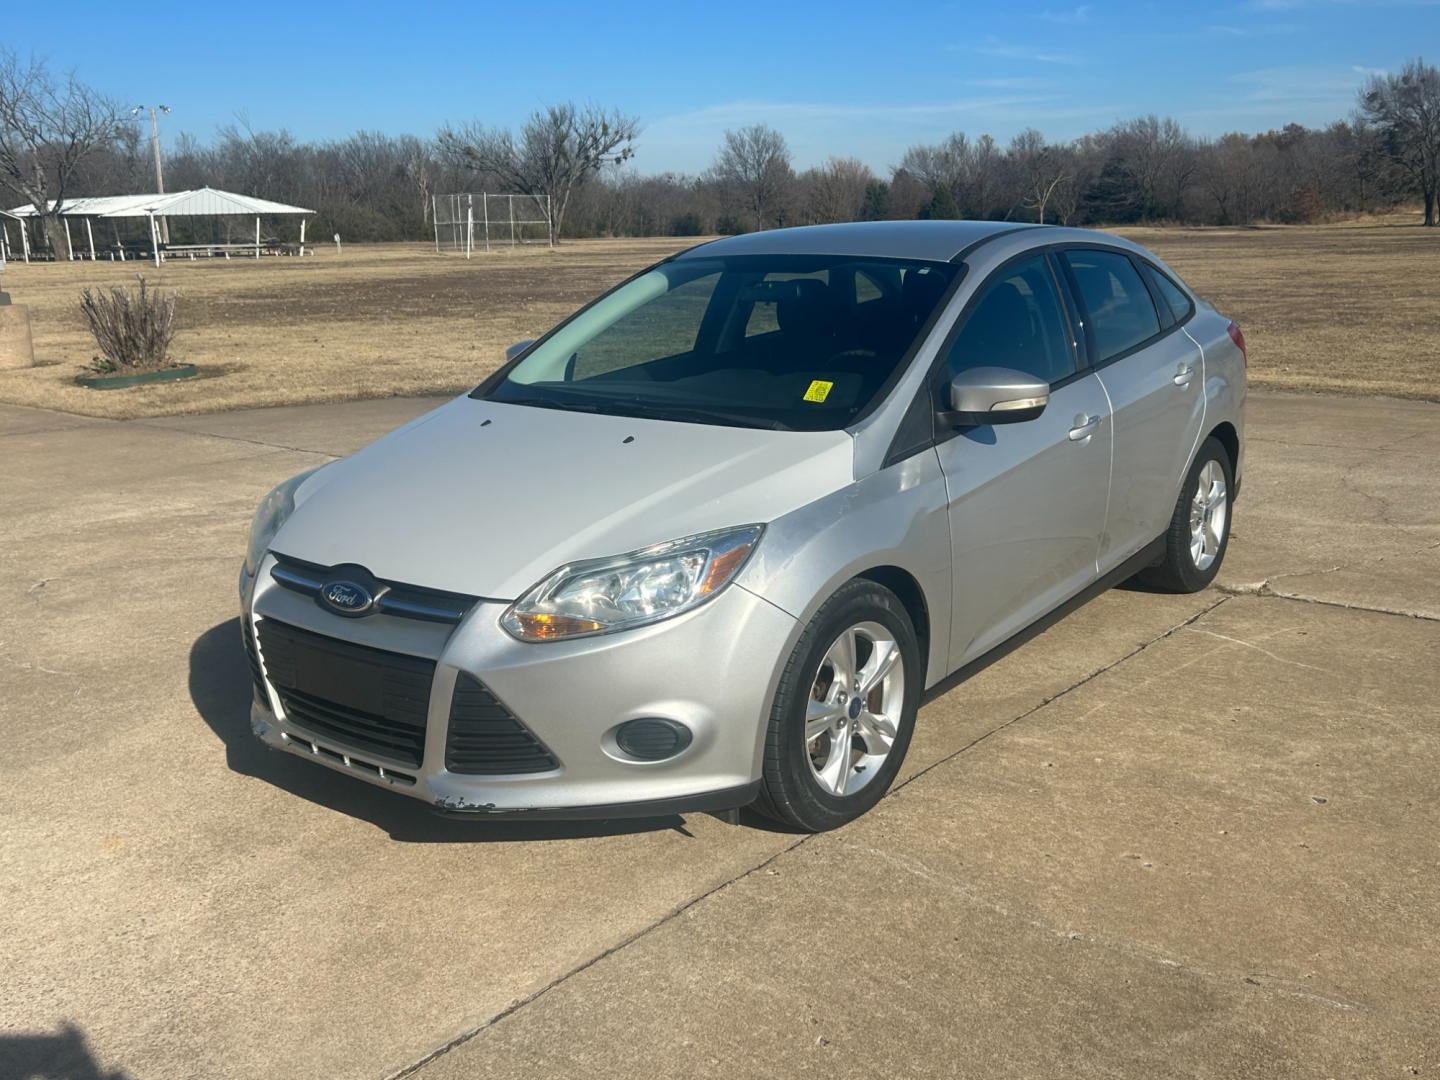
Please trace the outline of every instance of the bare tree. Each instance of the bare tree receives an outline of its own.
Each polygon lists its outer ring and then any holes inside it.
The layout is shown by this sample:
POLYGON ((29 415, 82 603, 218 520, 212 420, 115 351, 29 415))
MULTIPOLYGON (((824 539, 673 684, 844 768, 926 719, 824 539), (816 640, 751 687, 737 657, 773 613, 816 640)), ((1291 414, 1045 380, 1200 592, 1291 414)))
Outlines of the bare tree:
POLYGON ((766 125, 758 124, 736 131, 726 131, 720 153, 711 169, 711 177, 741 202, 757 228, 763 229, 779 221, 778 212, 795 179, 788 148, 783 136, 766 125))
POLYGON ((634 156, 633 142, 638 133, 638 121, 615 110, 564 103, 534 111, 517 136, 508 130, 488 128, 473 123, 457 129, 443 128, 438 137, 443 151, 453 159, 490 173, 520 193, 546 197, 550 241, 558 244, 568 203, 575 188, 604 166, 622 163, 634 156))
POLYGON ((433 162, 430 145, 413 136, 401 136, 400 143, 404 159, 404 174, 413 186, 420 203, 422 225, 429 224, 433 189, 433 162))
POLYGON ((955 132, 938 144, 911 146, 904 155, 899 165, 933 191, 943 187, 949 190, 958 200, 964 197, 973 169, 973 152, 965 132, 955 132))
POLYGON ((1028 127, 1012 140, 1008 153, 1018 172, 1022 185, 1021 200, 1024 205, 1037 211, 1039 223, 1045 224, 1047 208, 1061 187, 1073 182, 1073 169, 1064 148, 1047 144, 1040 132, 1028 127))
POLYGON ((73 72, 58 81, 52 77, 41 59, 22 60, 11 50, 0 50, 0 185, 32 205, 40 217, 46 240, 52 251, 67 258, 72 254, 59 219, 73 175, 89 154, 115 141, 124 125, 115 102, 77 80, 73 72))
POLYGON ((1424 226, 1437 226, 1437 202, 1440 198, 1440 70, 1418 58, 1405 64, 1400 74, 1373 77, 1360 94, 1360 108, 1365 119, 1379 129, 1386 155, 1420 193, 1424 203, 1424 226))
POLYGON ((850 222, 860 219, 867 185, 876 178, 867 165, 855 158, 833 157, 821 167, 807 171, 802 178, 805 188, 805 209, 807 219, 817 223, 850 222))

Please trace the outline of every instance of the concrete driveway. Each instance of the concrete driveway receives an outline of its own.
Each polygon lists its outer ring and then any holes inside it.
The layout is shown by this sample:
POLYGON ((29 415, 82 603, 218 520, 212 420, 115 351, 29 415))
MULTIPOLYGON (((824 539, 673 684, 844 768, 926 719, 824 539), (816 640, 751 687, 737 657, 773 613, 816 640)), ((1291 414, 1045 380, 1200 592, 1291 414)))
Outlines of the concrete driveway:
POLYGON ((120 423, 0 406, 0 1076, 267 1077, 693 1076, 1434 1076, 1440 1061, 1440 519, 1440 406, 1258 394, 1252 398, 1248 473, 1221 586, 1191 598, 1114 590, 924 710, 902 783, 868 818, 842 831, 810 839, 704 816, 592 826, 448 823, 411 802, 259 747, 247 732, 247 675, 236 628, 234 582, 248 519, 260 494, 288 473, 356 448, 431 403, 401 400, 120 423))

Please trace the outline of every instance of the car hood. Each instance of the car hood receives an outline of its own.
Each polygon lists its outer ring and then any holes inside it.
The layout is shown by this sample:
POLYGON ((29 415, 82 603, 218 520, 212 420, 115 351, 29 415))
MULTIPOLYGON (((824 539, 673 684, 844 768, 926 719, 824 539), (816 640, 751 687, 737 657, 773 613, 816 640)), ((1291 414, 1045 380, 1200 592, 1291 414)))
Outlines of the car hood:
POLYGON ((845 486, 853 480, 853 445, 849 433, 774 431, 601 415, 508 405, 465 397, 453 401, 316 473, 297 490, 295 511, 275 536, 272 550, 320 565, 357 564, 383 579, 504 600, 516 598, 558 566, 581 559, 606 557, 711 529, 767 522, 845 486))

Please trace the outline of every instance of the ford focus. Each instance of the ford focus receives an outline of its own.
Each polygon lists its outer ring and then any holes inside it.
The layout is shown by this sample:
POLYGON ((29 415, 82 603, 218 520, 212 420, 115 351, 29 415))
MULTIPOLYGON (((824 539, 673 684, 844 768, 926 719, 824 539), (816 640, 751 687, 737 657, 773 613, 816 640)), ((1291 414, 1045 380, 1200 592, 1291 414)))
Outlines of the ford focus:
POLYGON ((1103 589, 1137 575, 1156 589, 1192 592, 1209 586, 1224 559, 1244 462, 1245 338, 1146 248, 1096 231, 980 222, 883 222, 777 230, 707 242, 641 271, 532 342, 520 343, 484 383, 350 456, 287 480, 261 502, 240 579, 244 643, 253 677, 252 729, 267 745, 456 815, 597 818, 753 807, 801 831, 836 828, 874 806, 900 771, 922 705, 1103 589))

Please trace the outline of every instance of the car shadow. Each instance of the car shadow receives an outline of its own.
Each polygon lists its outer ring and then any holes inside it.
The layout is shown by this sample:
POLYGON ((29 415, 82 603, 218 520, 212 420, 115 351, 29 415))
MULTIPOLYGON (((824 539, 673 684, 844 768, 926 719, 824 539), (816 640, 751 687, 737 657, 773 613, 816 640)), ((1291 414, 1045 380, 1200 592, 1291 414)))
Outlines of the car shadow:
POLYGON ((0 1080, 31 1080, 35 1078, 54 1078, 58 1080, 125 1080, 127 1073, 105 1069, 95 1060, 84 1032, 73 1023, 63 1022, 55 1033, 29 1032, 14 1033, 0 1031, 0 1080))
POLYGON ((359 779, 353 779, 285 752, 268 749, 250 730, 249 711, 252 692, 238 617, 211 628, 192 644, 189 660, 189 691, 196 710, 225 747, 227 766, 234 772, 261 780, 332 811, 368 821, 399 841, 411 843, 475 843, 556 840, 674 830, 690 836, 680 815, 604 821, 465 821, 440 816, 420 801, 381 789, 359 779))
POLYGON ((1136 576, 1112 586, 1117 591, 1142 593, 1154 595, 1169 595, 1172 591, 1148 584, 1140 580, 1136 576))

